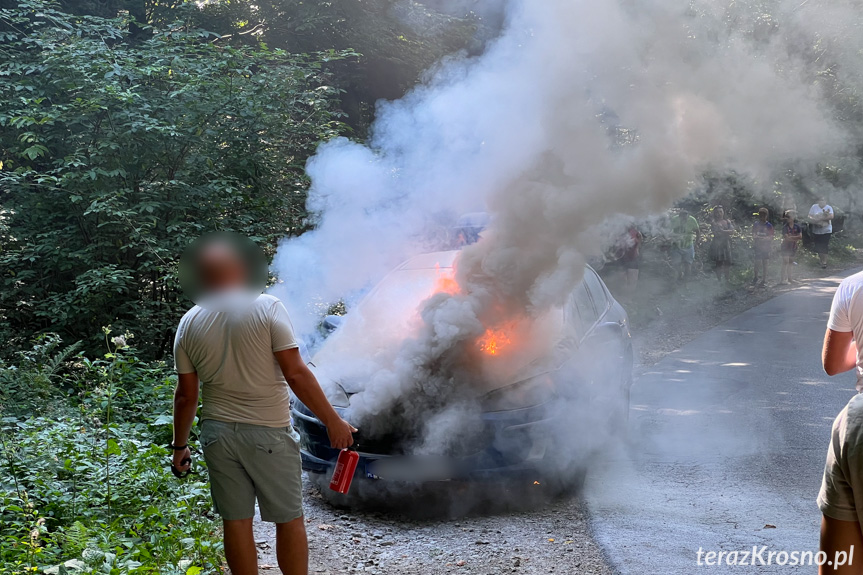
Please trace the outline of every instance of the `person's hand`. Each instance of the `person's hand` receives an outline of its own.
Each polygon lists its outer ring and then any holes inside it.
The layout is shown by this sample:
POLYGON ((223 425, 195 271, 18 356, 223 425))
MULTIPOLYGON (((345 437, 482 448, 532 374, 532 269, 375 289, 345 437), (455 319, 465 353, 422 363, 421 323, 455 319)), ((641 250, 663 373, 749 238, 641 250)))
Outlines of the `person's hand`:
POLYGON ((339 419, 327 427, 327 431, 331 445, 335 449, 343 449, 351 446, 354 442, 352 433, 359 431, 343 419, 339 419))
POLYGON ((189 470, 191 466, 191 450, 187 447, 182 450, 175 450, 173 453, 173 458, 172 462, 173 466, 179 473, 183 473, 189 470))

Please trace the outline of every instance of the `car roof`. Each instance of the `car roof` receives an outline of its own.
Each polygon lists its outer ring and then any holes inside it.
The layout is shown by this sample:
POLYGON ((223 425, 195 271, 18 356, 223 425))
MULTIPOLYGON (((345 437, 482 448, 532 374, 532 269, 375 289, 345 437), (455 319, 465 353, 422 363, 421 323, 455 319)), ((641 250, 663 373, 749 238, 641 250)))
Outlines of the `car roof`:
MULTIPOLYGON (((455 260, 460 250, 443 251, 426 253, 415 256, 409 259, 396 268, 396 270, 442 269, 452 268, 455 260)), ((593 269, 591 265, 585 264, 586 269, 593 269)))
POLYGON ((452 268, 455 259, 459 252, 458 250, 434 252, 418 255, 401 264, 397 269, 402 270, 435 269, 438 268, 452 268))

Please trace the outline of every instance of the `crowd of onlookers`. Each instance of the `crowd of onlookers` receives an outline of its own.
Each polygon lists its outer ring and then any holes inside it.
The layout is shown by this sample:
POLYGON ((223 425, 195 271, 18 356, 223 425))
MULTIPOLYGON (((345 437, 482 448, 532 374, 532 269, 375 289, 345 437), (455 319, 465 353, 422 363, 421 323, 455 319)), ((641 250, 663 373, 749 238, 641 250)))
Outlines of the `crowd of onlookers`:
MULTIPOLYGON (((729 283, 735 253, 732 243, 738 230, 735 224, 726 214, 723 206, 717 205, 710 210, 705 227, 685 208, 681 208, 670 219, 665 236, 668 258, 678 281, 686 283, 692 276, 697 255, 696 247, 701 245, 709 226, 710 233, 704 264, 709 265, 721 284, 729 283)), ((776 227, 772 224, 769 209, 762 206, 749 230, 740 230, 750 235, 752 246, 751 257, 753 269, 751 284, 757 287, 766 286, 771 262, 777 254, 780 264, 779 285, 798 284, 793 272, 804 230, 794 209, 785 209, 776 227)), ((623 269, 627 292, 633 293, 637 285, 639 266, 644 236, 635 223, 631 223, 618 240, 614 257, 617 265, 623 269)), ((830 239, 833 231, 834 210, 822 196, 810 209, 806 217, 814 251, 818 254, 821 267, 826 270, 830 239)))

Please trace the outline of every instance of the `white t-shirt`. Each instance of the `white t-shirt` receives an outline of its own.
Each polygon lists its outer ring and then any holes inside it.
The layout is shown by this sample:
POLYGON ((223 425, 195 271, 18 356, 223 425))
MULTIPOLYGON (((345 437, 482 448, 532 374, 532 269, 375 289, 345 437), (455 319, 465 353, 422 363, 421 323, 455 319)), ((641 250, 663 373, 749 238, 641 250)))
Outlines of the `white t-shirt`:
POLYGON ((835 293, 827 326, 831 330, 838 332, 853 332, 854 341, 857 342, 857 383, 856 387, 859 392, 863 392, 863 340, 863 271, 844 279, 835 293))
MULTIPOLYGON (((817 219, 811 222, 812 233, 817 234, 823 234, 832 233, 832 219, 819 224, 817 219)), ((832 216, 834 213, 833 208, 827 203, 823 209, 816 203, 810 208, 809 215, 810 219, 814 216, 819 216, 826 212, 832 216)))
POLYGON ((241 313, 209 310, 196 306, 189 310, 180 321, 174 344, 175 367, 178 373, 196 373, 203 386, 202 419, 246 423, 271 427, 286 427, 290 425, 289 388, 273 353, 279 351, 298 347, 287 311, 279 299, 263 293, 241 313))

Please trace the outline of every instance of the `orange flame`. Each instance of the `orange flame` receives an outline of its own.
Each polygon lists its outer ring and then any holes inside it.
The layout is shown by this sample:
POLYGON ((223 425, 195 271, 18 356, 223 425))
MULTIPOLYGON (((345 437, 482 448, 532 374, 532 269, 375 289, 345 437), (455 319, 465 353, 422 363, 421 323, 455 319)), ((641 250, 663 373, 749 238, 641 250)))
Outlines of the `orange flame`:
POLYGON ((489 328, 478 340, 478 344, 481 351, 493 356, 497 355, 512 342, 506 331, 502 329, 494 330, 489 328))
POLYGON ((454 272, 450 269, 442 271, 439 262, 435 267, 437 274, 437 279, 434 290, 434 293, 447 293, 453 295, 460 293, 460 287, 454 276, 454 272))

